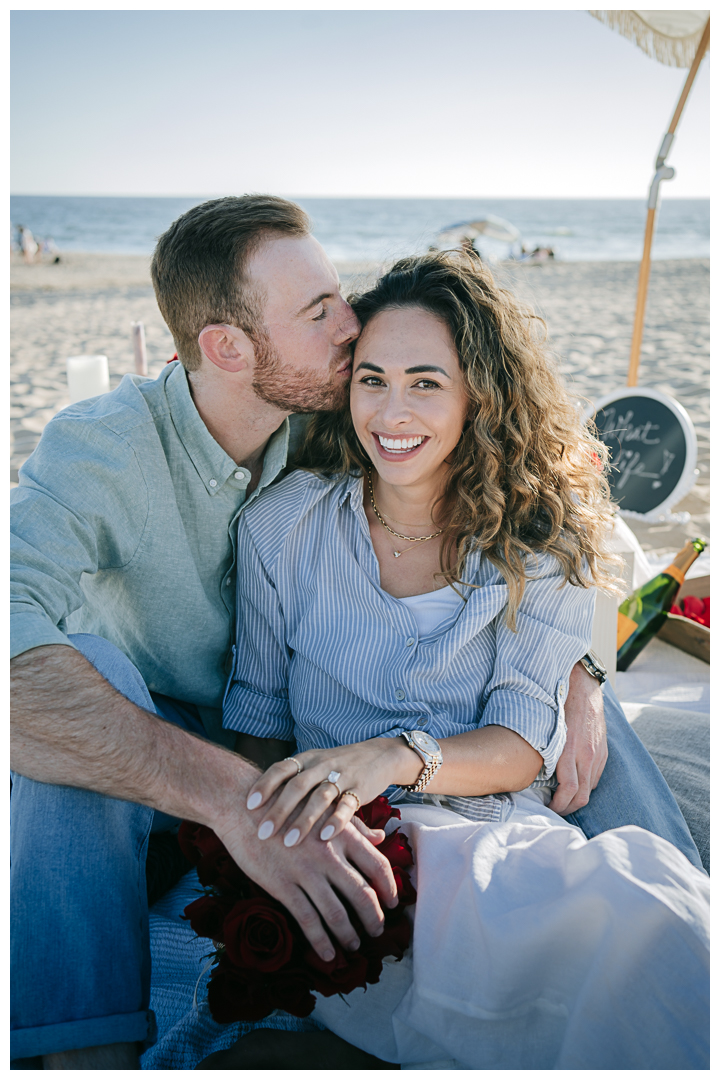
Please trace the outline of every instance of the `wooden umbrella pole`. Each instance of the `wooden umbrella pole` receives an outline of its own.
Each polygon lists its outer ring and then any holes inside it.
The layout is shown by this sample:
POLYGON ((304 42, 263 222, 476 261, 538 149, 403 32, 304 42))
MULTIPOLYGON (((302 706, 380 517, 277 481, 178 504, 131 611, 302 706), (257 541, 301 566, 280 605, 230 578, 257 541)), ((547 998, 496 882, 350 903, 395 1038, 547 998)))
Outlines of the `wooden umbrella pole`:
POLYGON ((660 183, 664 179, 671 179, 674 175, 674 170, 667 167, 664 163, 671 146, 678 123, 701 62, 709 44, 710 20, 708 19, 669 128, 664 138, 656 163, 656 172, 651 185, 649 194, 643 253, 639 273, 636 308, 627 381, 628 387, 637 385, 651 262, 651 252, 660 183))
POLYGON ((643 334, 645 312, 651 264, 651 250, 655 223, 656 207, 650 207, 647 214, 643 252, 639 274, 635 316, 627 381, 627 386, 637 386, 640 356, 643 334))
POLYGON ((668 131, 669 134, 674 134, 691 88, 700 66, 700 64, 709 45, 710 29, 710 18, 706 24, 692 65, 690 69, 682 92, 668 131))

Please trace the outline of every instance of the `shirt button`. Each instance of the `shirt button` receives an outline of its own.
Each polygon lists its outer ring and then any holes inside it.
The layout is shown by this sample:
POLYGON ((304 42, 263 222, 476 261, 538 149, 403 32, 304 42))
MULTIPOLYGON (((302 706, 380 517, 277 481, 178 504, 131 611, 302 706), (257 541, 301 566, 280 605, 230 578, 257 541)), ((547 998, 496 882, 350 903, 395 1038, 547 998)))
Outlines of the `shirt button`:
POLYGON ((420 717, 417 722, 419 727, 420 726, 425 726, 428 722, 427 718, 425 717, 420 717))
POLYGON ((245 475, 243 471, 239 470, 234 473, 234 477, 239 480, 244 479, 245 475))
POLYGON ((209 486, 213 488, 217 486, 217 480, 215 479, 210 479, 209 482, 209 486))
POLYGON ((395 692, 395 697, 399 700, 404 700, 406 696, 405 691, 399 688, 395 692))
POLYGON ((231 585, 232 579, 231 577, 228 577, 224 583, 226 587, 229 587, 231 585))
POLYGON ((414 645, 415 641, 415 639, 411 637, 406 640, 406 646, 410 648, 414 645))

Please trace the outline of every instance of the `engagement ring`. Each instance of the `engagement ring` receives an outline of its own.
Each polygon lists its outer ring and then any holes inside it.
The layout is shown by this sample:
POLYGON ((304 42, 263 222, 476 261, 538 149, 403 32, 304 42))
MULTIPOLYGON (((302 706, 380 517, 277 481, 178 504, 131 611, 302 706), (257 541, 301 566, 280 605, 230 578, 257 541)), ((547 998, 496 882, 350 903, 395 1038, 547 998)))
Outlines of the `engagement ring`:
POLYGON ((340 779, 341 773, 337 771, 332 770, 328 775, 324 782, 329 783, 335 787, 337 791, 338 797, 341 797, 341 792, 337 782, 340 779))

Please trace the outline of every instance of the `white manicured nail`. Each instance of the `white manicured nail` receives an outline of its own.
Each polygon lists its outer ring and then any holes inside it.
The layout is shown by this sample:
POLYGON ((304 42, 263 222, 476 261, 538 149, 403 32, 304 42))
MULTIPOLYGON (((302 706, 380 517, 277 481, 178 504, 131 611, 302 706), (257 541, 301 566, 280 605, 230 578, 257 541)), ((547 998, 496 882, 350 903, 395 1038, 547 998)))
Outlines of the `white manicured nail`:
POLYGON ((261 840, 265 840, 272 836, 274 829, 274 823, 268 820, 262 823, 258 830, 258 838, 261 840))
POLYGON ((336 828, 332 825, 327 825, 321 832, 320 839, 324 841, 328 841, 334 834, 336 828))
POLYGON ((300 832, 296 827, 287 833, 284 838, 284 843, 286 847, 290 847, 294 846, 297 842, 300 836, 300 832))
POLYGON ((259 806, 262 802, 262 794, 259 792, 254 792, 248 797, 247 802, 247 807, 249 810, 253 810, 259 806))

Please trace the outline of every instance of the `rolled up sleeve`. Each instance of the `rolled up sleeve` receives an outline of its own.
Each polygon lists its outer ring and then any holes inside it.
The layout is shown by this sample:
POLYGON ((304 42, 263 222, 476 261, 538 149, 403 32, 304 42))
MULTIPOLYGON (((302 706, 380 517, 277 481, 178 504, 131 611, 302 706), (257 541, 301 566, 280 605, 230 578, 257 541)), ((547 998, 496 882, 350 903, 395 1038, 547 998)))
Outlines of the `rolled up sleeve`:
POLYGON ((285 621, 275 585, 256 548, 245 520, 241 519, 239 524, 237 561, 238 571, 237 635, 234 656, 233 670, 226 691, 223 707, 223 727, 259 737, 291 740, 294 736, 294 723, 288 699, 289 664, 290 656, 286 640, 285 621))
POLYGON ((100 423, 59 416, 48 425, 38 446, 20 471, 19 486, 11 492, 11 658, 35 647, 53 644, 71 645, 65 633, 65 620, 84 603, 82 576, 120 567, 132 559, 142 536, 148 515, 148 500, 145 482, 133 451, 123 439, 100 423))
POLYGON ((543 555, 530 569, 535 578, 528 580, 517 615, 517 633, 507 629, 504 612, 496 619, 496 659, 493 673, 484 693, 478 726, 497 725, 514 730, 541 754, 544 763, 537 780, 550 779, 565 744, 566 734, 564 707, 570 673, 574 665, 590 648, 596 589, 567 585, 556 559, 543 555))

